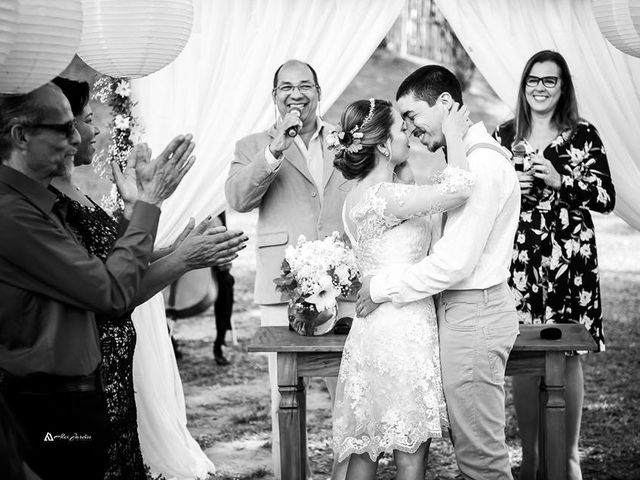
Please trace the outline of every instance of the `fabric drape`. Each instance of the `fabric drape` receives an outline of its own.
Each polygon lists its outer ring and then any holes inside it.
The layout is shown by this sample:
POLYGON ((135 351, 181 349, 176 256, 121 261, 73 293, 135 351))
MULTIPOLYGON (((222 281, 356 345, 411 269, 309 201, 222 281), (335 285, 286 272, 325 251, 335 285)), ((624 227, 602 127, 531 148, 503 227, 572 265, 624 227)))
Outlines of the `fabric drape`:
MULTIPOLYGON (((249 133, 263 130, 273 123, 275 114, 271 96, 273 75, 277 67, 288 59, 295 58, 309 62, 317 71, 322 92, 321 113, 327 110, 352 80, 382 40, 400 12, 404 0, 194 0, 194 30, 188 44, 174 63, 150 76, 132 82, 133 98, 138 104, 134 112, 145 129, 144 140, 158 153, 175 134, 190 132, 195 136, 197 161, 176 192, 163 204, 157 243, 165 245, 180 232, 192 215, 199 221, 210 213, 217 214, 225 208, 224 184, 236 141, 249 133)), ((168 337, 162 297, 158 296, 134 310, 132 317, 138 333, 138 342, 134 358, 134 381, 139 420, 139 434, 144 458, 154 474, 163 473, 168 478, 180 480, 204 475, 213 468, 187 431, 184 398, 177 367, 168 337)))
POLYGON ((594 16, 590 0, 530 0, 524 1, 502 0, 435 0, 439 7, 478 69, 501 99, 511 108, 515 109, 519 78, 527 60, 539 50, 548 49, 559 51, 568 62, 573 78, 581 116, 596 126, 604 142, 617 194, 616 213, 636 229, 640 229, 640 157, 640 135, 636 132, 640 126, 640 59, 626 55, 615 48, 602 36, 594 16))
POLYGON ((309 62, 317 71, 322 92, 321 108, 324 112, 339 96, 355 76, 382 40, 398 15, 404 0, 196 0, 193 34, 184 50, 174 63, 149 77, 133 81, 133 97, 138 103, 136 112, 145 128, 145 140, 157 153, 176 133, 191 132, 195 135, 197 161, 175 194, 164 204, 158 237, 161 244, 178 234, 191 215, 198 219, 223 210, 226 169, 231 160, 236 140, 250 133, 266 129, 275 120, 271 92, 273 75, 277 67, 289 58, 296 58, 309 62))
POLYGON ((208 477, 208 473, 216 471, 214 465, 204 454, 195 440, 190 434, 187 427, 185 398, 164 315, 164 302, 161 295, 157 295, 135 310, 132 316, 138 339, 134 353, 134 386, 136 402, 140 443, 144 461, 150 468, 154 476, 162 473, 167 480, 191 480, 195 478, 204 479, 208 477))

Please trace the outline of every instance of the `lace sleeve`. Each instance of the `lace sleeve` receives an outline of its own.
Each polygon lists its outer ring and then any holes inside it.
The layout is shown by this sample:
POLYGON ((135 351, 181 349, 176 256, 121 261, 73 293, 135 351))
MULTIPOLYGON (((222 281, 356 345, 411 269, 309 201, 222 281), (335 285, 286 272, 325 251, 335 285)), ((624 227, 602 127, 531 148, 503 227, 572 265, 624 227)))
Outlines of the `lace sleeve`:
POLYGON ((376 237, 380 235, 385 231, 401 223, 403 219, 399 218, 392 214, 388 213, 389 198, 385 195, 380 195, 381 186, 386 184, 380 184, 373 185, 366 193, 362 201, 353 208, 350 214, 356 226, 356 230, 358 241, 368 238, 376 237))
POLYGON ((474 182, 474 177, 470 173, 458 168, 447 168, 441 174, 442 178, 439 183, 432 185, 408 185, 384 183, 379 189, 378 196, 384 198, 387 203, 383 213, 386 219, 392 221, 400 221, 416 217, 421 217, 450 210, 464 203, 470 195, 474 182))
POLYGON ((475 183, 475 174, 469 171, 460 168, 458 167, 448 166, 443 170, 434 176, 434 180, 437 185, 438 192, 442 194, 454 194, 460 191, 471 189, 475 183))
POLYGON ((422 216, 426 216, 441 210, 437 202, 425 202, 415 206, 415 200, 420 197, 420 192, 433 187, 412 184, 384 183, 379 186, 378 193, 378 197, 385 199, 385 208, 381 215, 389 222, 399 223, 407 219, 422 216))
POLYGON ((359 238, 376 236, 408 219, 427 216, 436 213, 440 213, 462 205, 470 196, 475 177, 471 174, 459 168, 448 167, 441 173, 442 179, 437 185, 411 185, 385 182, 377 184, 371 187, 361 202, 352 211, 352 217, 357 227, 359 238))

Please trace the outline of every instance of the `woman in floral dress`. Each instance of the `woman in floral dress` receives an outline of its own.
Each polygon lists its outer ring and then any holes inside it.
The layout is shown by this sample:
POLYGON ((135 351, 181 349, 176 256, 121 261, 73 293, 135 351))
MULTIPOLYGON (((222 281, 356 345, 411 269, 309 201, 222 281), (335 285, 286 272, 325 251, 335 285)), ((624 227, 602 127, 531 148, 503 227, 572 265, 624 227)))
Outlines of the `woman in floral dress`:
MULTIPOLYGON (((558 52, 540 51, 530 58, 522 74, 515 118, 498 127, 493 135, 506 148, 526 151, 525 164, 519 174, 522 192, 522 202, 519 227, 515 239, 510 281, 521 323, 581 323, 588 329, 601 352, 605 348, 595 236, 590 210, 602 213, 612 212, 615 202, 615 194, 604 147, 595 127, 578 116, 577 102, 569 70, 564 58, 558 52)), ((523 457, 520 474, 522 480, 535 479, 537 470, 538 398, 539 378, 522 376, 513 379, 515 405, 523 444, 523 457)), ((581 479, 578 445, 583 395, 583 375, 579 355, 567 357, 566 383, 568 472, 571 480, 581 479)))

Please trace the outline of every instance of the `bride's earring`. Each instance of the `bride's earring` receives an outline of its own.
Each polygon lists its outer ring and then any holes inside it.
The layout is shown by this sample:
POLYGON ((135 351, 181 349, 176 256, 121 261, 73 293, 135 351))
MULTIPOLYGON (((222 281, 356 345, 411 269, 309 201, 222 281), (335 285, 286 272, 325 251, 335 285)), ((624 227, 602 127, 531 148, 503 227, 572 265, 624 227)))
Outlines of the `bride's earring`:
POLYGON ((385 145, 385 149, 384 147, 383 153, 387 159, 387 164, 385 167, 391 174, 392 172, 392 178, 396 178, 397 176, 394 165, 392 163, 392 152, 390 146, 390 144, 388 148, 386 144, 385 145))
POLYGON ((386 161, 385 169, 393 175, 391 176, 395 179, 397 175, 395 171, 395 169, 392 163, 391 162, 391 158, 392 156, 390 151, 389 150, 385 150, 384 154, 387 158, 387 163, 386 161))

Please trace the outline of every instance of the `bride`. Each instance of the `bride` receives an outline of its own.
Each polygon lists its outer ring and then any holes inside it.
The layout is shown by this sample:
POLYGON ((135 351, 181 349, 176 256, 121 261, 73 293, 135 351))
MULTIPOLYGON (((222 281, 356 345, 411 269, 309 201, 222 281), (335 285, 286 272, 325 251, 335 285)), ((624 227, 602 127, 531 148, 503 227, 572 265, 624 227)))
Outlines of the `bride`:
MULTIPOLYGON (((355 318, 345 345, 339 374, 333 422, 334 449, 339 462, 349 458, 347 480, 375 478, 378 457, 382 452, 394 453, 398 479, 424 479, 425 460, 431 438, 440 437, 448 422, 441 380, 437 325, 433 301, 431 297, 399 306, 386 302, 365 318, 355 318)), ((468 110, 455 105, 444 121, 442 129, 447 141, 449 166, 439 175, 438 184, 419 186, 400 182, 412 182, 412 175, 407 163, 409 148, 407 128, 401 116, 388 101, 371 99, 357 101, 347 106, 341 117, 342 131, 331 133, 328 142, 336 152, 334 164, 346 178, 357 182, 346 198, 343 211, 345 231, 351 239, 362 276, 370 275, 382 268, 401 267, 415 263, 426 255, 432 239, 430 216, 460 206, 468 199, 474 182, 473 174, 469 172, 461 138, 467 129, 468 110)))

